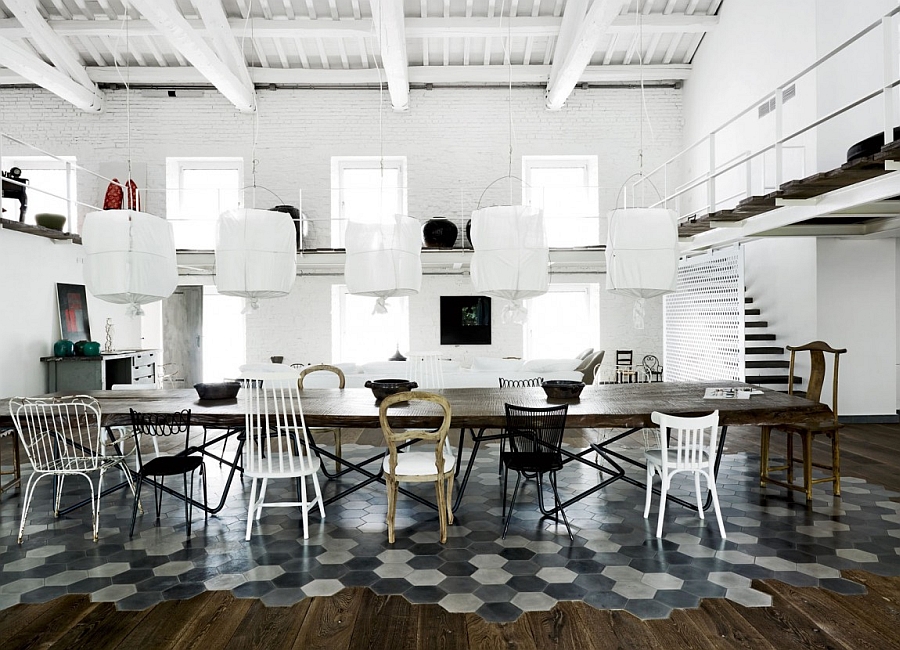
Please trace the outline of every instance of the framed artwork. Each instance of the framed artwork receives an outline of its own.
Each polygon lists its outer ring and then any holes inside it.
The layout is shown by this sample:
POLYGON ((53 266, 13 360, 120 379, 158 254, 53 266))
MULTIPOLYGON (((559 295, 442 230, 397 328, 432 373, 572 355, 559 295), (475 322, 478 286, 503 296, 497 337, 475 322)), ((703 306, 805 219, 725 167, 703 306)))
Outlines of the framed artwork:
POLYGON ((90 327, 87 307, 86 290, 84 285, 78 285, 57 283, 57 292, 61 334, 62 338, 75 342, 83 340, 91 341, 90 327))

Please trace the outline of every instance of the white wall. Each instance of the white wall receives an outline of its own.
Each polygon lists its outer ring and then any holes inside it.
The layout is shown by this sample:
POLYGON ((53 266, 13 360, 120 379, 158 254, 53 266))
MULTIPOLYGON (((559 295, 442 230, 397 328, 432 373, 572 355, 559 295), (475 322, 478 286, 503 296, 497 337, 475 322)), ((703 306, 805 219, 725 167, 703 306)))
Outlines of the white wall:
MULTIPOLYGON (((83 284, 83 247, 66 242, 56 243, 50 239, 0 228, 0 257, 3 261, 4 276, 0 288, 0 303, 5 306, 0 328, 0 396, 41 394, 47 391, 47 366, 39 361, 40 357, 52 356, 53 343, 60 338, 59 314, 56 295, 56 283, 83 284)), ((125 315, 125 307, 99 301, 88 293, 88 310, 92 339, 104 345, 106 319, 111 317, 115 328, 115 348, 141 348, 141 318, 131 319, 125 315)))
POLYGON ((839 413, 846 415, 894 415, 897 409, 896 358, 897 353, 896 334, 897 319, 896 312, 896 243, 892 240, 847 240, 819 239, 817 245, 817 304, 818 338, 836 347, 846 348, 849 352, 841 358, 839 413))
MULTIPOLYGON (((246 184, 251 184, 250 163, 255 118, 259 120, 257 185, 278 194, 279 202, 267 191, 257 191, 258 208, 281 202, 297 204, 302 190, 302 209, 314 222, 312 245, 330 246, 328 221, 331 212, 330 161, 334 155, 406 155, 408 164, 409 212, 422 220, 447 215, 463 225, 489 183, 508 173, 509 111, 508 90, 493 88, 412 90, 409 112, 393 113, 384 96, 385 110, 380 111, 378 90, 259 90, 259 118, 239 114, 214 91, 203 91, 198 98, 149 98, 134 90, 130 95, 131 119, 126 119, 124 90, 106 90, 106 111, 99 115, 85 115, 39 88, 0 90, 0 113, 18 117, 2 126, 12 135, 59 155, 74 155, 81 166, 104 171, 131 158, 146 171, 147 211, 165 216, 165 161, 167 156, 244 156, 246 184)), ((575 90, 562 112, 546 112, 539 87, 512 90, 513 175, 521 175, 521 155, 560 154, 596 154, 599 158, 599 188, 601 215, 613 208, 622 185, 638 168, 642 95, 635 88, 575 90)), ((331 361, 331 284, 343 282, 341 277, 301 276, 288 299, 264 302, 258 312, 247 316, 247 359, 255 362, 279 353, 288 361, 331 361)), ((601 289, 600 339, 602 349, 631 348, 638 354, 659 354, 662 344, 659 301, 647 301, 644 331, 632 329, 632 302, 608 295, 601 289)), ((645 169, 659 164, 681 148, 681 90, 649 88, 644 92, 653 134, 644 126, 645 169)), ((429 350, 438 348, 437 296, 474 293, 467 276, 425 276, 421 295, 410 299, 412 348, 429 350)), ((453 356, 521 356, 523 340, 520 326, 500 324, 501 304, 494 311, 493 346, 453 350, 453 356)), ((95 205, 101 204, 107 183, 82 173, 78 179, 78 197, 95 205)), ((158 311, 148 311, 144 335, 149 342, 160 341, 158 311)), ((501 181, 482 201, 484 205, 508 198, 507 184, 501 181)), ((553 281, 591 281, 606 285, 603 274, 554 277, 553 281)), ((4 155, 24 153, 4 142, 4 155)), ((589 344, 573 342, 573 355, 589 344)), ((184 284, 198 283, 196 276, 184 276, 184 284)), ((25 271, 38 260, 25 258, 25 271)), ((45 347, 56 340, 47 335, 45 347)))

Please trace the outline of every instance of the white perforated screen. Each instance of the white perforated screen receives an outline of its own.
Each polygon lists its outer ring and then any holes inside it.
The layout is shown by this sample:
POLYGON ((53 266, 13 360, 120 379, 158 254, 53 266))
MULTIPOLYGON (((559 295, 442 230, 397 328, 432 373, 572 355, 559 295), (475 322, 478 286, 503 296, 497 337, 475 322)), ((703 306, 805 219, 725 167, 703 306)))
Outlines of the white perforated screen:
POLYGON ((681 260, 679 266, 676 292, 664 297, 664 380, 672 381, 744 380, 744 282, 742 249, 736 245, 723 250, 681 260))

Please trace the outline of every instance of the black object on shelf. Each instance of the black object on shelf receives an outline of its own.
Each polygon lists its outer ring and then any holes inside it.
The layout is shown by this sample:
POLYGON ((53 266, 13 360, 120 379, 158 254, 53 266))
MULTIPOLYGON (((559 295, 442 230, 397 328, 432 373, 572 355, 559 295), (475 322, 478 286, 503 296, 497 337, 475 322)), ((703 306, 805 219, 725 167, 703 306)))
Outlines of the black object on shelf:
MULTIPOLYGON (((877 154, 885 144, 884 139, 884 133, 880 132, 856 143, 849 148, 847 154, 847 162, 851 162, 855 160, 871 156, 877 154)), ((893 140, 900 140, 900 125, 893 128, 893 140)))
POLYGON ((294 224, 296 232, 296 247, 299 251, 301 244, 301 215, 300 211, 297 207, 290 205, 277 205, 269 209, 272 211, 276 211, 289 214, 294 224))
POLYGON ((465 230, 465 238, 469 248, 474 248, 471 238, 471 219, 466 221, 465 230))
POLYGON ((19 222, 24 222, 27 209, 28 201, 25 185, 29 182, 27 178, 21 178, 21 169, 17 167, 12 167, 9 171, 2 171, 2 186, 0 186, 0 191, 3 197, 18 199, 20 205, 19 218, 19 222))
POLYGON ((427 220, 423 227, 423 241, 426 248, 451 248, 454 246, 458 236, 458 228, 452 221, 441 218, 427 220))

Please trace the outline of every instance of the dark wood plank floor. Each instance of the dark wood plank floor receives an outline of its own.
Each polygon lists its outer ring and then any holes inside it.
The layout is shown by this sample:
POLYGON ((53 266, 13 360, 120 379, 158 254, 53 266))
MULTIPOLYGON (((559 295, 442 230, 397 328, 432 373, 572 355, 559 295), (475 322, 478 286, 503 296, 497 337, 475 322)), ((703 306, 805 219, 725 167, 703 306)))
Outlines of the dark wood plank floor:
MULTIPOLYGON (((757 649, 828 648, 851 650, 900 648, 900 578, 886 578, 859 571, 845 571, 844 576, 867 586, 866 596, 843 596, 821 589, 792 587, 777 581, 754 581, 754 587, 773 596, 771 608, 747 608, 723 599, 704 600, 696 610, 675 610, 667 620, 641 621, 626 612, 597 610, 581 602, 563 602, 549 612, 528 612, 513 623, 491 624, 473 614, 453 614, 433 605, 412 605, 400 596, 379 596, 366 589, 346 589, 334 596, 310 598, 288 608, 267 608, 258 600, 236 598, 229 592, 210 592, 185 601, 170 601, 141 612, 121 612, 109 603, 91 603, 86 596, 69 596, 39 605, 19 605, 0 612, 0 646, 5 650, 24 648, 187 648, 346 649, 369 648, 434 650, 508 648, 523 649, 662 648, 750 648, 757 649)), ((900 492, 900 425, 853 425, 842 431, 842 459, 845 476, 858 476, 900 492)), ((758 452, 758 432, 751 428, 736 428, 729 432, 726 453, 758 452)))

